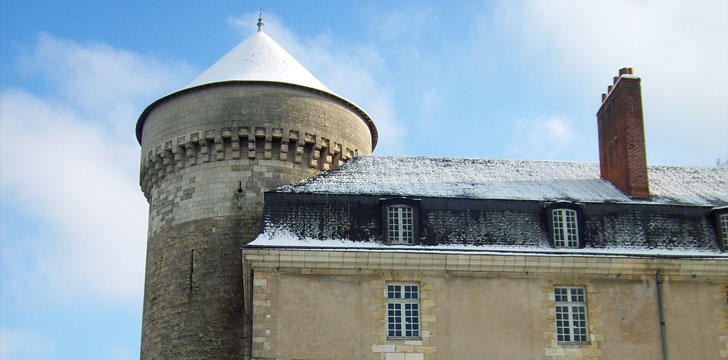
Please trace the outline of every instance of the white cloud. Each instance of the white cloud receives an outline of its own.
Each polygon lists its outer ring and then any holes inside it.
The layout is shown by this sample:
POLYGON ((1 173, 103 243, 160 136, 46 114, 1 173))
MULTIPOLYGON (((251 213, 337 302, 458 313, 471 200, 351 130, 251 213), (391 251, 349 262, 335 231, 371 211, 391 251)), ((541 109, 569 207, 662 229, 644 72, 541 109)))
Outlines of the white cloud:
POLYGON ((534 0, 502 8, 506 32, 515 38, 524 54, 540 60, 533 62, 555 85, 564 82, 592 96, 597 107, 600 93, 604 92, 619 68, 627 66, 635 68, 635 74, 642 77, 643 97, 648 154, 650 162, 667 163, 713 163, 716 157, 728 155, 728 146, 724 136, 728 131, 728 108, 724 100, 728 95, 728 69, 725 65, 728 61, 728 1, 675 1, 655 0, 635 1, 621 0, 605 2, 543 1, 534 0))
POLYGON ((104 122, 120 133, 116 136, 129 135, 128 127, 131 120, 139 116, 139 107, 146 105, 167 91, 176 89, 187 80, 193 76, 196 71, 183 63, 170 60, 162 60, 152 57, 140 55, 126 50, 114 48, 104 43, 94 42, 80 44, 71 40, 57 38, 47 33, 39 33, 35 47, 24 53, 20 60, 21 67, 36 74, 41 75, 53 85, 57 99, 72 106, 87 120, 104 122))
MULTIPOLYGON (((373 119, 378 129, 379 139, 375 154, 388 154, 402 152, 402 138, 406 129, 397 119, 396 106, 393 93, 387 86, 378 80, 381 72, 385 67, 383 60, 375 48, 366 44, 341 44, 330 34, 321 34, 313 38, 299 39, 275 14, 267 13, 264 18, 264 31, 290 53, 315 76, 331 90, 355 103, 367 112, 373 119)), ((238 18, 230 17, 229 23, 239 29, 242 37, 246 37, 256 31, 257 14, 250 13, 238 18)))
POLYGON ((554 160, 564 157, 564 152, 572 147, 576 138, 576 134, 570 120, 562 116, 551 116, 533 120, 520 120, 515 122, 512 131, 512 138, 509 144, 509 153, 517 157, 527 157, 531 154, 536 153, 540 154, 539 159, 549 159, 554 160))
POLYGON ((5 91, 0 102, 2 122, 2 193, 21 199, 17 203, 47 226, 53 227, 54 239, 42 239, 37 242, 46 244, 51 252, 48 258, 36 259, 37 279, 45 279, 48 292, 59 293, 76 290, 89 290, 112 296, 138 295, 143 274, 146 209, 144 201, 135 183, 135 168, 122 166, 138 156, 138 149, 114 138, 109 132, 97 125, 86 123, 71 110, 60 105, 45 103, 42 99, 21 91, 5 91))
POLYGON ((27 262, 13 266, 10 284, 3 284, 3 290, 17 297, 52 299, 72 299, 91 296, 122 301, 141 299, 144 270, 147 206, 138 184, 139 146, 134 139, 134 122, 145 104, 189 80, 189 67, 182 65, 166 65, 158 60, 100 44, 83 45, 42 34, 30 53, 21 60, 25 67, 38 71, 53 83, 50 92, 39 95, 20 89, 3 89, 0 95, 0 187, 3 199, 12 199, 10 211, 32 218, 39 228, 31 234, 42 237, 20 242, 3 241, 3 250, 29 255, 27 262))
POLYGON ((57 347, 57 342, 51 338, 35 331, 15 329, 0 328, 0 359, 6 360, 21 359, 34 359, 45 358, 53 353, 57 347))

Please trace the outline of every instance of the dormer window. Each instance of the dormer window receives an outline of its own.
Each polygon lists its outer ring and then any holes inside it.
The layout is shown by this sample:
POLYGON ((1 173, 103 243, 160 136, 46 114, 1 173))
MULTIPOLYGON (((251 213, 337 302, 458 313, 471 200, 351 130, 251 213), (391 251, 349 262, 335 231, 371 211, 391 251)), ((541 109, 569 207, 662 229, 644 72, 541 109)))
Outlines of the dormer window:
POLYGON ((413 207, 405 205, 392 205, 387 207, 387 239, 390 244, 401 244, 410 245, 414 244, 414 211, 413 207))
POLYGON ((581 213, 581 205, 570 203, 554 203, 547 205, 547 209, 548 225, 550 233, 550 242, 554 248, 571 248, 575 249, 584 247, 581 213))
POLYGON ((382 219, 382 228, 383 242, 387 244, 396 245, 414 245, 419 243, 419 210, 420 200, 416 199, 398 198, 380 199, 382 219))
POLYGON ((723 247, 723 251, 728 251, 728 213, 724 213, 724 214, 719 215, 719 225, 722 241, 723 247))
POLYGON ((715 226, 715 232, 718 238, 718 246, 722 252, 728 252, 728 206, 721 206, 713 209, 710 214, 713 221, 713 226, 715 226))
POLYGON ((552 224, 553 230, 552 232, 554 247, 559 248, 579 248, 578 229, 577 214, 575 210, 567 209, 554 209, 552 212, 552 224))
POLYGON ((728 206, 724 206, 712 209, 711 216, 712 220, 717 237, 719 249, 724 252, 728 252, 728 206))

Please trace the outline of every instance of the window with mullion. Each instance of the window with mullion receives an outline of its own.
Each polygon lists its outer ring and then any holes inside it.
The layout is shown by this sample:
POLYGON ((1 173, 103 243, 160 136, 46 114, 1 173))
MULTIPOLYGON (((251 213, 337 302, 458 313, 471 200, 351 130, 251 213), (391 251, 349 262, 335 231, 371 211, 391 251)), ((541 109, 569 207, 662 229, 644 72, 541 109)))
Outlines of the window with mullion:
POLYGON ((555 287, 554 291, 555 301, 555 313, 557 341, 562 342, 569 342, 584 343, 588 342, 587 325, 586 298, 584 287, 555 287))
POLYGON ((419 286, 415 284, 387 284, 387 336, 390 338, 420 338, 420 327, 419 290, 419 286))
POLYGON ((387 211, 388 231, 388 242, 391 244, 414 244, 414 223, 413 208, 409 206, 397 205, 395 206, 389 206, 387 211))
POLYGON ((575 210, 567 209, 554 209, 552 212, 552 223, 554 247, 561 248, 579 248, 577 212, 575 210))

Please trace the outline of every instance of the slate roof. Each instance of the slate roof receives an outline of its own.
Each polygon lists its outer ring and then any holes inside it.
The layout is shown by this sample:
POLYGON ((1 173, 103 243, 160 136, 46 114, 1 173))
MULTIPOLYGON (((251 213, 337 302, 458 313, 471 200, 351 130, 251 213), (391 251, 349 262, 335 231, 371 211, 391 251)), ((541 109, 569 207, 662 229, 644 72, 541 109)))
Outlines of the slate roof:
POLYGON ((569 162, 386 156, 360 156, 333 170, 293 185, 284 186, 266 193, 263 231, 248 247, 337 249, 347 251, 406 251, 477 253, 511 253, 562 256, 599 256, 728 258, 728 253, 721 251, 712 214, 715 208, 725 209, 728 204, 728 169, 713 167, 649 166, 651 199, 630 199, 608 182, 600 178, 598 164, 569 162), (554 201, 565 201, 580 204, 582 221, 579 226, 584 235, 585 247, 577 249, 557 249, 552 246, 545 206, 554 201), (417 202, 418 243, 413 246, 390 245, 385 242, 382 202, 396 201, 397 196, 417 202))
POLYGON ((275 192, 327 194, 391 195, 395 196, 550 201, 565 201, 591 203, 627 203, 681 205, 718 207, 728 205, 728 168, 686 166, 648 166, 651 198, 645 200, 631 199, 607 181, 601 178, 598 164, 572 162, 425 157, 369 156, 360 156, 335 169, 299 183, 278 188, 275 192))

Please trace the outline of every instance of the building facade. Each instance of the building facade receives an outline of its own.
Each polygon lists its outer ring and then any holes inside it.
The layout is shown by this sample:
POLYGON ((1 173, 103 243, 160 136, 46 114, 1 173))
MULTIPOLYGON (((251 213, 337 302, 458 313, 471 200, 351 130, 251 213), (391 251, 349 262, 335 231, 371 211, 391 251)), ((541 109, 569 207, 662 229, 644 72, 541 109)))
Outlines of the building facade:
POLYGON ((646 167, 639 79, 628 69, 621 70, 598 112, 600 164, 524 161, 369 156, 376 146, 378 132, 371 118, 355 104, 331 92, 262 31, 262 19, 258 30, 185 88, 157 100, 140 115, 136 131, 142 149, 140 185, 150 204, 141 355, 143 359, 494 359, 512 358, 657 359, 666 354, 675 359, 728 357, 728 170, 719 168, 646 167))
POLYGON ((715 225, 716 215, 723 212, 708 203, 683 203, 686 194, 703 191, 706 199, 715 194, 704 183, 724 184, 728 175, 725 169, 650 167, 654 194, 647 200, 630 199, 598 176, 598 165, 554 162, 394 157, 360 157, 331 172, 314 179, 266 193, 263 233, 242 251, 252 331, 251 358, 312 359, 663 359, 662 321, 665 325, 665 352, 673 359, 718 358, 726 355, 726 334, 728 323, 728 266, 715 225), (390 286, 416 286, 417 296, 412 298, 419 312, 407 314, 388 308, 391 300, 390 286), (405 179, 383 169, 407 169, 405 179), (678 190, 667 185, 680 180, 685 188, 678 190), (397 332, 398 323, 404 332, 410 324, 411 334, 397 332), (401 215, 411 207, 411 231, 409 215, 401 215))
POLYGON ((597 113, 601 164, 536 161, 363 156, 314 178, 266 192, 262 234, 242 250, 251 338, 249 355, 254 359, 638 359, 728 359, 728 223, 728 168, 646 166, 639 79, 628 69, 621 69, 597 113))

